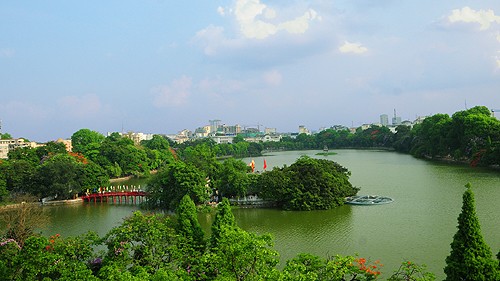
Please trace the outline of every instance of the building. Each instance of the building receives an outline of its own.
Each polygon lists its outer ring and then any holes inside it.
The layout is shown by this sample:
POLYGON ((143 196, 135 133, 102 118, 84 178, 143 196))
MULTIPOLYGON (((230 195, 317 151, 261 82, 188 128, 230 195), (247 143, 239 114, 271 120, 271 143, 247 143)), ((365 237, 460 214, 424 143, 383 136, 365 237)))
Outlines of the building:
POLYGON ((299 128, 299 129, 298 133, 301 134, 310 134, 310 132, 304 125, 300 125, 299 128))
POLYGON ((208 133, 211 135, 215 135, 219 129, 221 120, 215 119, 217 120, 209 120, 210 126, 210 131, 208 133))
POLYGON ((210 127, 211 126, 207 125, 203 127, 200 127, 196 129, 194 134, 196 138, 204 138, 209 136, 210 131, 210 127))
POLYGON ((139 132, 137 133, 131 132, 127 132, 129 133, 120 133, 121 136, 131 139, 134 143, 134 144, 138 145, 144 140, 151 140, 153 136, 153 134, 147 134, 139 132))
POLYGON ((231 144, 233 142, 234 136, 228 136, 222 135, 220 136, 212 136, 211 139, 215 141, 218 144, 231 144))
POLYGON ((60 138, 55 141, 57 143, 63 143, 66 147, 66 151, 71 152, 72 152, 72 143, 71 139, 65 139, 67 140, 60 138))
POLYGON ((7 159, 8 157, 8 152, 18 148, 27 147, 35 148, 39 145, 35 142, 30 142, 25 140, 21 138, 17 139, 1 139, 0 142, 0 159, 7 159))
POLYGON ((402 120, 401 117, 396 115, 396 109, 394 109, 394 117, 392 119, 392 125, 395 126, 401 125, 402 120))
POLYGON ((236 135, 240 133, 241 133, 242 130, 240 125, 235 125, 231 126, 227 125, 223 125, 222 128, 221 127, 223 133, 227 135, 236 135))
POLYGON ((263 133, 268 134, 275 134, 277 133, 277 129, 275 128, 265 128, 265 132, 263 133))
POLYGON ((384 114, 380 115, 380 124, 383 126, 388 126, 389 124, 389 119, 387 114, 384 114))

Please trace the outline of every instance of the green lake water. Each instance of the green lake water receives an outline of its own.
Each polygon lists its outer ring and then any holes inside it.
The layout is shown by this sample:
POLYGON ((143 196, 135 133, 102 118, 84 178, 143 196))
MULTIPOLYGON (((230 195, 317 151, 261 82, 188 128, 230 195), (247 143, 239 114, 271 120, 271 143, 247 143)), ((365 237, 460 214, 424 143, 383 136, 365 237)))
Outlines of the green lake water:
MULTIPOLYGON (((491 170, 432 162, 416 159, 408 155, 385 151, 367 150, 334 150, 339 154, 326 156, 316 156, 317 151, 297 151, 272 153, 265 156, 242 159, 247 163, 255 161, 257 170, 263 171, 263 162, 266 158, 268 170, 276 166, 290 165, 302 155, 333 160, 350 170, 352 174, 350 179, 353 185, 361 188, 359 194, 390 196, 395 200, 392 204, 373 206, 353 206, 347 205, 327 211, 296 212, 267 209, 237 208, 233 210, 239 227, 259 234, 270 233, 274 236, 275 248, 280 254, 282 262, 304 252, 315 254, 324 257, 335 255, 358 255, 373 261, 379 260, 385 265, 383 271, 386 278, 405 259, 427 264, 429 270, 435 273, 439 280, 444 277, 443 268, 456 227, 466 183, 471 182, 475 195, 477 212, 481 225, 484 238, 495 255, 500 249, 500 205, 500 172, 491 170)), ((92 229, 102 235, 122 222, 123 218, 138 210, 137 206, 87 203, 68 206, 57 206, 45 208, 52 218, 50 225, 41 231, 46 235, 58 233, 66 236, 80 234, 92 229)), ((212 218, 211 214, 200 214, 200 223, 208 230, 212 218)))

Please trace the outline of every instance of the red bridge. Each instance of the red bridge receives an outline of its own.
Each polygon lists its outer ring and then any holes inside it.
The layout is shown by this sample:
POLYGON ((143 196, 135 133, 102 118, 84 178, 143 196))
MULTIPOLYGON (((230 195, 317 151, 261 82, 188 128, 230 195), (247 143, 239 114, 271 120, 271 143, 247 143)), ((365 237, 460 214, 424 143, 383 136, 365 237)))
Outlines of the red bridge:
POLYGON ((122 202, 126 204, 129 203, 134 204, 142 202, 148 194, 144 191, 113 191, 111 192, 102 192, 89 194, 79 197, 85 202, 106 202, 111 201, 116 205, 117 201, 120 205, 122 202))

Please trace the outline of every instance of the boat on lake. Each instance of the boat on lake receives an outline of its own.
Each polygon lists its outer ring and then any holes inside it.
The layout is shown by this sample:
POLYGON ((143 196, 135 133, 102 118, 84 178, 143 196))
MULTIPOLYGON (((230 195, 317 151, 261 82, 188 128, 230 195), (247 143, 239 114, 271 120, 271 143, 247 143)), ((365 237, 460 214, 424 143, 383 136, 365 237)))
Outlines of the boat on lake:
POLYGON ((391 203, 394 201, 392 198, 384 196, 372 195, 358 195, 360 196, 355 196, 347 197, 346 200, 346 204, 359 205, 375 205, 391 203))

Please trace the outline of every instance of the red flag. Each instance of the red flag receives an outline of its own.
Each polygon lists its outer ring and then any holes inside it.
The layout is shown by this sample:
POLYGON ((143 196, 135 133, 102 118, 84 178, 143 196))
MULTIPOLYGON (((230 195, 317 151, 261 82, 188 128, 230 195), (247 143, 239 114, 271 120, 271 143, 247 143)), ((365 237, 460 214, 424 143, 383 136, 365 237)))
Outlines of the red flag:
POLYGON ((266 170, 267 166, 266 159, 264 159, 264 164, 263 169, 266 170))

